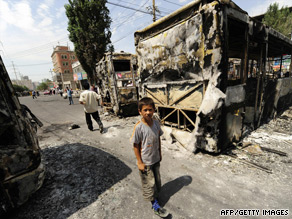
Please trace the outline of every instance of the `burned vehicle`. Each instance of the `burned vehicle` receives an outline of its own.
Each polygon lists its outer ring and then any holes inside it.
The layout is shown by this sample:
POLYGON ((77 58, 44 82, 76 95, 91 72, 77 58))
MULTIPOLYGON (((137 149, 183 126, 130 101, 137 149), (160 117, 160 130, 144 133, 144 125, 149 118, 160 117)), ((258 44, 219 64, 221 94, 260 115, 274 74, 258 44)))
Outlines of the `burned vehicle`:
POLYGON ((40 188, 44 179, 44 168, 41 157, 39 145, 36 133, 36 125, 42 126, 42 124, 31 112, 26 106, 20 104, 15 92, 1 57, 0 58, 0 121, 1 119, 0 126, 0 181, 0 216, 15 207, 19 206, 28 200, 29 196, 40 188))
POLYGON ((138 111, 137 110, 137 89, 136 85, 137 75, 137 71, 136 56, 132 54, 128 53, 121 52, 119 53, 106 53, 104 57, 98 62, 96 66, 97 78, 99 78, 100 82, 101 91, 103 99, 104 107, 107 111, 113 111, 117 115, 128 116, 133 115, 137 115, 138 111))
POLYGON ((239 141, 247 131, 252 130, 275 116, 292 103, 292 77, 280 78, 271 77, 270 68, 276 57, 281 57, 285 54, 291 54, 292 48, 292 41, 280 33, 253 18, 231 1, 215 0, 195 0, 174 12, 160 19, 143 29, 135 32, 135 42, 138 59, 138 74, 140 78, 139 91, 140 97, 148 96, 153 98, 157 107, 157 111, 165 132, 174 137, 184 146, 190 150, 202 149, 209 152, 218 153, 233 142, 239 141))

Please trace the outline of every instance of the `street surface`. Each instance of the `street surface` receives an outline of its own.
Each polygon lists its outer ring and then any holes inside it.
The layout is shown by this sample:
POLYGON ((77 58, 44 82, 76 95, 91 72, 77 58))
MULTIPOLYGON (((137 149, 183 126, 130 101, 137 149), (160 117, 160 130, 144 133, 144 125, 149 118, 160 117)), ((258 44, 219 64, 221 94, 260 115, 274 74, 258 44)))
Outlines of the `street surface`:
MULTIPOLYGON (((150 203, 144 201, 142 197, 140 180, 133 150, 129 140, 135 124, 139 117, 121 118, 101 114, 101 118, 105 128, 105 133, 101 135, 97 129, 98 125, 94 122, 95 131, 91 132, 87 129, 83 108, 78 102, 78 98, 73 98, 75 105, 69 105, 68 99, 62 99, 60 95, 46 96, 41 95, 36 100, 29 97, 20 97, 20 102, 27 105, 30 109, 44 124, 43 128, 38 128, 39 141, 46 167, 46 177, 43 187, 25 204, 11 214, 9 218, 68 218, 73 219, 100 218, 118 219, 125 218, 145 219, 158 218, 151 209, 150 203), (69 130, 68 128, 73 124, 78 124, 80 128, 69 130)), ((272 169, 272 173, 250 166, 226 155, 213 156, 208 154, 199 153, 195 155, 186 150, 177 143, 172 143, 162 140, 162 153, 161 174, 163 187, 160 198, 163 206, 172 214, 167 218, 220 218, 220 210, 225 209, 255 209, 260 211, 259 216, 249 217, 250 218, 278 218, 262 216, 262 209, 289 209, 289 215, 280 218, 291 218, 292 212, 291 174, 292 152, 291 129, 286 129, 287 133, 282 132, 281 135, 286 142, 281 145, 289 157, 284 157, 266 152, 258 152, 259 156, 251 150, 246 158, 255 157, 263 164, 272 169)), ((279 147, 282 143, 273 136, 274 142, 269 139, 270 134, 263 135, 271 147, 279 147)), ((290 125, 292 116, 280 121, 290 125)), ((259 133, 254 142, 250 137, 252 144, 258 139, 264 140, 259 133)), ((274 134, 273 127, 269 129, 265 126, 263 130, 270 130, 274 134)))

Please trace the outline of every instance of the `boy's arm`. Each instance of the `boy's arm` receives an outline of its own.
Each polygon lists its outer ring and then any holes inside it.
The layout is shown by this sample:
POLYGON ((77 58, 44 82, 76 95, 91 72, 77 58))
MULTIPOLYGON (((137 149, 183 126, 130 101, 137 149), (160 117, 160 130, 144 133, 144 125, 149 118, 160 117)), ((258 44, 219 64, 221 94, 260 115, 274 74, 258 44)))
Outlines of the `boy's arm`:
POLYGON ((141 143, 139 144, 134 143, 134 151, 137 161, 138 169, 142 171, 146 170, 145 169, 145 165, 142 160, 141 155, 141 143))

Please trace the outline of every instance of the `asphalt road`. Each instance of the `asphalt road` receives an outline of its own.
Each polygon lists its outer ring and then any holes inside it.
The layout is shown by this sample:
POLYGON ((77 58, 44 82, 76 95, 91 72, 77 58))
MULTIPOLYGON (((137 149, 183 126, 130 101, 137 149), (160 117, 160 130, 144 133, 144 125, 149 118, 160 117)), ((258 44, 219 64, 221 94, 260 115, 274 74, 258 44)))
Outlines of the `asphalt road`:
MULTIPOLYGON (((112 116, 101 115, 105 128, 105 134, 100 134, 98 130, 91 132, 87 129, 82 105, 78 104, 78 98, 73 98, 75 105, 69 105, 69 101, 57 96, 41 96, 34 100, 30 97, 21 97, 20 102, 27 105, 31 110, 45 125, 38 130, 40 145, 42 149, 47 170, 46 179, 43 187, 23 206, 10 215, 11 218, 126 218, 148 219, 153 218, 158 218, 151 209, 151 205, 143 200, 141 190, 140 180, 132 147, 129 141, 134 125, 140 116, 120 119, 112 116), (67 129, 74 123, 78 124, 81 128, 71 130, 67 129)), ((271 174, 256 168, 250 167, 227 156, 215 156, 201 153, 194 155, 178 144, 171 144, 163 140, 162 145, 163 156, 161 166, 162 184, 161 201, 164 206, 172 214, 167 218, 220 218, 221 209, 252 209, 259 210, 259 214, 249 218, 278 218, 263 216, 263 209, 289 209, 289 215, 280 218, 291 218, 292 212, 291 175, 290 171, 280 173, 275 171, 271 174)), ((289 156, 287 162, 281 162, 280 157, 275 158, 284 171, 291 169, 291 162, 292 151, 291 146, 287 152, 289 156)), ((241 214, 253 214, 241 211, 241 214)), ((93 128, 98 128, 96 122, 93 128)))

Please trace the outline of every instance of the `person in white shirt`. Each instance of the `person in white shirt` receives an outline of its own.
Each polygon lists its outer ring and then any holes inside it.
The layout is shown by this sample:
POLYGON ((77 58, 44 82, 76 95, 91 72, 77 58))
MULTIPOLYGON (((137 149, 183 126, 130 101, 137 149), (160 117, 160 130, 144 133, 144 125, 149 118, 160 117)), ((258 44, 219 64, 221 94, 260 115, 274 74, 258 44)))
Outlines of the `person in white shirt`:
POLYGON ((93 127, 91 117, 92 116, 94 120, 98 123, 100 129, 100 133, 103 133, 104 130, 102 122, 101 122, 98 110, 98 102, 101 97, 96 92, 92 91, 89 90, 90 85, 87 83, 82 86, 86 89, 85 91, 81 93, 79 100, 80 104, 82 104, 84 107, 85 114, 87 126, 90 131, 93 131, 93 127))

